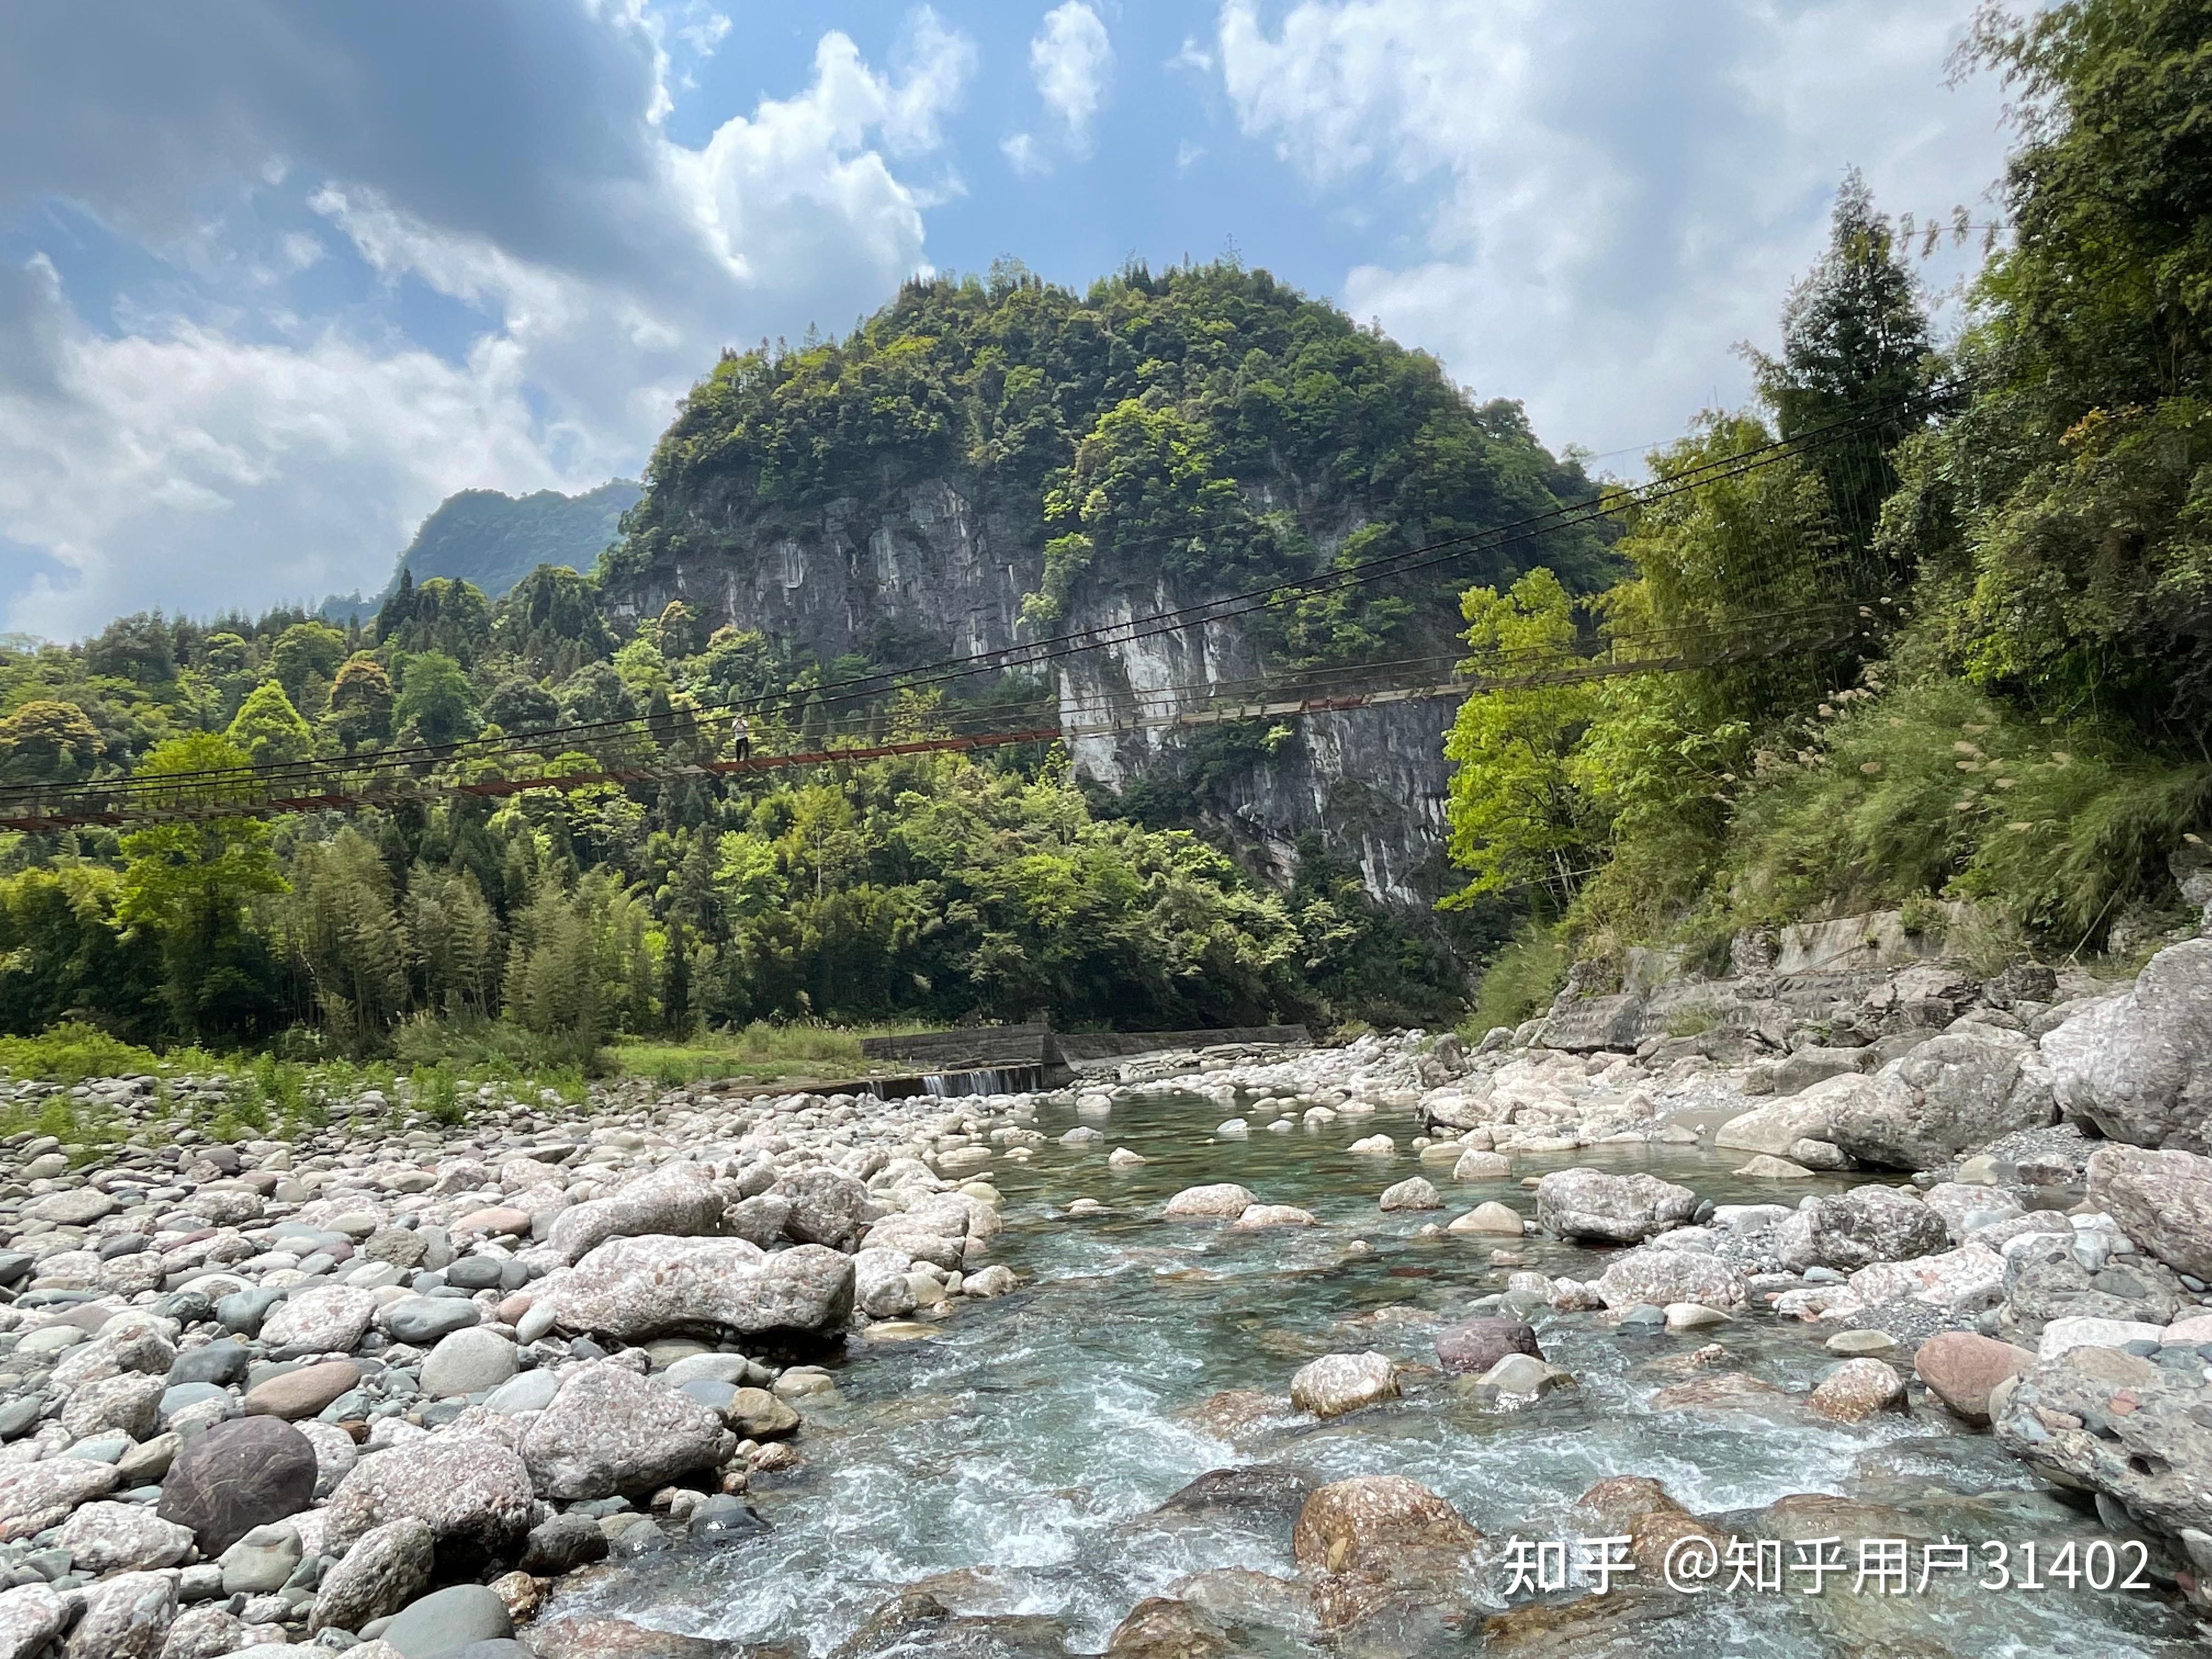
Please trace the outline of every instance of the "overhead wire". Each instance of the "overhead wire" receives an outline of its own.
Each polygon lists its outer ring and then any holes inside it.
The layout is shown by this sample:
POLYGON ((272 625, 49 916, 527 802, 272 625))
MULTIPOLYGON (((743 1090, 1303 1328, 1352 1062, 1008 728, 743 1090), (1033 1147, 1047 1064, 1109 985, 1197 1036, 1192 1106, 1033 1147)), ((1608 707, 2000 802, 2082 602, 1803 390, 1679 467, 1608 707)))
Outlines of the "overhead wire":
MULTIPOLYGON (((1641 486, 1626 486, 1578 503, 1565 503, 1506 525, 1484 528, 1375 558, 1135 617, 908 669, 877 671, 816 687, 799 687, 679 708, 667 717, 684 726, 718 714, 759 713, 797 701, 825 708, 988 673, 1005 673, 1243 616, 1292 596, 1356 587, 1437 566, 1478 547, 1492 551, 1668 499, 1820 450, 1913 403, 1933 401, 1952 389, 1940 386, 1691 467, 1641 486)), ((505 733, 497 738, 386 748, 365 757, 322 757, 255 768, 212 768, 80 786, 59 792, 24 787, 0 789, 0 803, 38 796, 131 793, 134 785, 156 793, 231 782, 270 785, 368 766, 413 766, 542 751, 562 744, 581 745, 647 735, 659 716, 648 714, 505 733)), ((1273 678, 1294 684, 1304 674, 1337 671, 1291 669, 1273 678)), ((1382 664, 1342 664, 1346 672, 1371 672, 1382 664)))

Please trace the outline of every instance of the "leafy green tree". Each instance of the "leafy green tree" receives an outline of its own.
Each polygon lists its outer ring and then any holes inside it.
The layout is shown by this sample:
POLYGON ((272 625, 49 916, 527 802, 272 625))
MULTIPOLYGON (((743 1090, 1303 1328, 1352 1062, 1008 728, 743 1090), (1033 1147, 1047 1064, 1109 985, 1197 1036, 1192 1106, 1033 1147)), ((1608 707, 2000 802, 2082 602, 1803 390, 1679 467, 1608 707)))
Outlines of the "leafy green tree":
POLYGON ((346 639, 342 632, 321 622, 309 621, 294 624, 283 631, 269 651, 266 660, 267 672, 282 688, 293 708, 302 710, 318 708, 326 694, 326 689, 349 653, 346 639))
POLYGON ((2212 15, 2191 0, 2073 0, 2019 17, 1985 11, 1973 48, 2011 83, 2023 120, 2003 189, 2013 244, 1990 262, 1977 289, 1978 315, 1958 354, 1975 392, 1965 415, 1905 453, 1904 485, 1884 518, 1893 558, 1921 560, 1942 585, 1942 628, 1949 648, 1983 688, 2027 698, 2053 719, 2099 712, 2131 720, 2145 740, 2193 749, 2212 710, 2212 143, 2203 114, 2212 89, 2212 15))
POLYGON ((115 923, 123 878, 118 871, 99 864, 70 860, 0 878, 0 1031, 27 1036, 70 1018, 90 1014, 136 1037, 155 1036, 163 1024, 161 961, 150 938, 125 936, 115 923))
MULTIPOLYGON (((114 915, 129 936, 149 939, 159 948, 173 1028, 180 1035, 204 1040, 234 1036, 264 1024, 276 1009, 275 980, 265 945, 248 923, 248 902, 286 890, 264 823, 241 813, 151 822, 121 836, 120 850, 125 861, 114 915)), ((155 779, 222 771, 247 765, 247 755, 225 738, 204 732, 167 740, 149 753, 136 775, 155 779)), ((219 809, 231 799, 234 785, 180 783, 181 793, 219 809)))
MULTIPOLYGON (((1575 750, 1599 711, 1597 694, 1587 685, 1567 684, 1476 692, 1463 703, 1446 742, 1446 757, 1456 763, 1447 800, 1448 845, 1451 857, 1472 878, 1455 903, 1464 906, 1477 896, 1525 884, 1547 884, 1563 896, 1572 892, 1605 829, 1594 804, 1576 782, 1575 750)), ((1462 604, 1471 653, 1462 667, 1475 675, 1509 677, 1573 645, 1577 635, 1571 597, 1553 574, 1540 568, 1521 578, 1504 595, 1491 588, 1471 589, 1462 604)))
POLYGON ((276 680, 269 680, 256 687, 246 698, 226 732, 228 741, 257 766, 283 765, 312 758, 314 751, 313 731, 276 680))
POLYGON ((52 699, 33 697, 0 719, 0 780, 14 783, 70 784, 88 775, 106 748, 100 732, 79 703, 52 699))
POLYGON ((392 715, 401 730, 403 742, 438 745, 457 743, 474 735, 483 726, 472 688, 457 660, 441 653, 428 652, 407 659, 401 672, 400 689, 392 715))
POLYGON ((365 653, 356 653, 340 666, 331 685, 326 720, 341 748, 349 754, 362 748, 388 743, 392 736, 396 696, 390 676, 382 662, 365 653))
POLYGON ((509 734, 544 730, 559 724, 563 715, 560 702, 535 679, 519 673, 501 682, 485 702, 483 711, 487 719, 509 734))

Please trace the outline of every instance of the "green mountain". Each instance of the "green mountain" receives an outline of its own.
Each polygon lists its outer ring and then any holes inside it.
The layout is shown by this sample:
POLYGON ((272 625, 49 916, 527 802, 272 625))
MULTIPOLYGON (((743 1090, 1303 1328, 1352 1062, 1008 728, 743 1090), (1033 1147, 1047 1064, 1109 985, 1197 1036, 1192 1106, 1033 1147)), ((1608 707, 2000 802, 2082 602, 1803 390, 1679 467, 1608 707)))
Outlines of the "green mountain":
POLYGON ((584 494, 571 496, 545 489, 519 498, 490 489, 465 489, 449 497, 426 519, 398 562, 386 587, 375 596, 333 596, 320 607, 325 619, 372 617, 397 588, 401 570, 410 571, 417 583, 440 576, 467 580, 492 599, 501 599, 540 563, 590 570, 601 551, 619 538, 621 517, 643 493, 636 482, 618 478, 584 494))

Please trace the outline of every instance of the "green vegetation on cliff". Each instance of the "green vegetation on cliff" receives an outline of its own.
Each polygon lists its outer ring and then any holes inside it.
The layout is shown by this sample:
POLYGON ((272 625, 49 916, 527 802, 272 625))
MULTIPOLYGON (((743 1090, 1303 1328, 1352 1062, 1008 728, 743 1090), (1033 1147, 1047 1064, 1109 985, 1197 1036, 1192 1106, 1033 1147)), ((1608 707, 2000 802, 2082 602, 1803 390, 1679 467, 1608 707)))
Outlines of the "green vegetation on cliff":
MULTIPOLYGON (((669 561, 712 553, 732 502, 752 518, 803 520, 832 501, 951 477, 974 499, 1012 516, 1022 544, 1043 552, 1043 578, 1024 609, 1027 623, 1047 634, 1083 585, 1122 586, 1148 603, 1161 577, 1188 595, 1254 586, 1516 521, 1591 492, 1578 467, 1557 461, 1532 438, 1517 404, 1471 402, 1435 363, 1259 272, 1227 263, 1154 273, 1135 266, 1079 295, 1003 263, 986 279, 918 281, 845 340, 726 356, 689 398, 653 456, 646 495, 601 570, 625 581, 669 561)), ((1285 607, 1269 619, 1269 641, 1293 661, 1354 659, 1415 630, 1436 639, 1453 590, 1472 575, 1510 575, 1540 556, 1571 581, 1587 586, 1607 573, 1602 537, 1586 531, 1415 575, 1385 595, 1358 592, 1285 607)))

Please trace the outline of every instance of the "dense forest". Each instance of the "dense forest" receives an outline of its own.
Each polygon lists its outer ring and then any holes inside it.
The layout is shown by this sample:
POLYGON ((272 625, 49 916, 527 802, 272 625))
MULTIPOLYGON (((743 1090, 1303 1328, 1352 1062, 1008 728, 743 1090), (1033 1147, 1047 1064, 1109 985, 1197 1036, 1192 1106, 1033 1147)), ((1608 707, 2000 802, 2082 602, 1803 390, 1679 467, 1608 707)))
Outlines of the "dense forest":
MULTIPOLYGON (((727 356, 696 389, 653 457, 645 497, 593 570, 543 565, 496 600, 467 580, 402 577, 378 613, 337 628, 315 616, 121 618, 89 641, 0 655, 0 785, 50 785, 460 743, 613 721, 550 762, 557 772, 726 753, 729 704, 745 703, 757 746, 816 748, 848 735, 922 735, 1037 689, 1024 679, 836 703, 821 688, 898 665, 921 647, 895 629, 835 657, 673 601, 636 620, 607 598, 716 495, 770 512, 877 475, 956 466, 1027 516, 1040 581, 1027 611, 1042 628, 1086 568, 1133 550, 1207 592, 1237 587, 1541 510, 1590 486, 1536 446, 1515 405, 1473 403, 1423 358, 1256 272, 1226 264, 1124 273, 1079 296, 1004 266, 989 278, 915 283, 847 341, 727 356)), ((1079 785, 1059 751, 916 757, 729 781, 702 778, 409 807, 9 838, 0 852, 0 1022, 18 1031, 82 1018, 138 1040, 286 1041, 344 1053, 430 1049, 455 1030, 583 1050, 611 1033, 684 1033, 758 1020, 1024 1018, 1140 1027, 1448 1018, 1462 1005, 1466 970, 1435 927, 1370 903, 1355 872, 1309 843, 1286 889, 1261 883, 1196 831, 1165 784, 1125 802, 1079 785)), ((1290 660, 1377 652, 1416 627, 1449 640, 1455 576, 1439 571, 1427 590, 1287 608, 1262 621, 1290 660)), ((1583 581, 1607 570, 1604 538, 1584 531, 1548 550, 1583 581)), ((531 775, 542 762, 461 757, 447 775, 531 775)))
MULTIPOLYGON (((1821 426, 1849 410, 1901 409, 1895 430, 1633 514, 1617 549, 1633 574, 1585 608, 1604 626, 1757 623, 1778 596, 1854 583, 1885 626, 1848 647, 1693 672, 1472 698, 1454 731, 1453 848, 1478 893, 1532 882, 1556 896, 1490 977, 1485 1013, 1510 1019, 1548 997, 1571 959, 1619 968, 1629 946, 1659 942, 1719 963, 1738 929, 1893 905, 1922 927, 1964 928, 1968 952, 1997 963, 2023 950, 2137 955, 2185 917, 2169 862, 2200 860, 2212 813, 2212 12, 2185 0, 2077 0, 2020 22, 1987 15, 1970 47, 1978 68, 2006 76, 2018 103, 2021 136, 1998 194, 2004 231, 1970 289, 1968 321, 1954 343, 1935 349, 1909 265, 1911 231, 1884 218, 1854 180, 1839 197, 1828 255, 1788 299, 1779 356, 1755 358, 1760 408, 1713 418, 1650 459, 1656 477, 1821 426)), ((1477 654, 1555 635, 1584 620, 1562 586, 1539 574, 1465 598, 1477 654)))
MULTIPOLYGON (((2021 121, 1990 249, 1955 338, 1936 342, 1911 267, 1922 236, 1845 181, 1826 258, 1784 301, 1779 350, 1754 357, 1756 405, 1710 415, 1649 459, 1657 479, 1852 420, 1851 440, 1620 514, 1618 522, 1265 611, 1254 626, 1289 672, 1463 638, 1475 667, 1529 647, 1661 628, 1752 636, 1814 601, 1849 603, 1867 624, 1786 653, 1636 678, 1498 691, 1468 699, 1451 737, 1450 845, 1474 939, 1522 927, 1483 980, 1476 1023, 1528 1012, 1580 958, 1595 973, 1650 944, 1718 964, 1741 929, 1892 905, 1996 962, 2027 949, 2126 955, 2179 920, 2168 867, 2212 816, 2212 485, 2207 324, 2212 324, 2212 16, 2183 0, 2078 0, 2020 23, 1985 20, 1972 53, 2013 84, 2021 121)), ((1471 398, 1436 366, 1259 272, 1225 264, 1121 274, 1077 295, 1018 269, 914 283, 847 338, 727 354, 696 386, 653 454, 642 495, 592 570, 543 564, 496 598, 464 580, 404 577, 373 618, 126 617, 85 642, 0 651, 0 787, 335 757, 607 722, 552 757, 556 770, 637 767, 728 751, 727 706, 745 703, 758 746, 933 732, 1037 690, 1024 680, 826 701, 823 688, 925 659, 938 645, 890 625, 835 655, 688 603, 634 604, 647 574, 709 552, 736 515, 818 514, 860 488, 957 473, 1036 557, 1020 625, 1046 633, 1098 590, 1215 593, 1306 574, 1539 514, 1597 488, 1534 442, 1516 404, 1471 398)), ((1287 887, 1260 882, 1188 811, 1186 780, 1154 779, 1118 798, 1080 784, 1053 747, 851 763, 802 773, 447 799, 426 806, 0 836, 0 1029, 82 1018, 137 1041, 277 1042, 323 1053, 432 1052, 457 1036, 588 1053, 601 1037, 784 1020, 1055 1018, 1075 1026, 1449 1019, 1464 1009, 1469 965, 1444 932, 1370 902, 1354 871, 1309 843, 1287 887)), ((462 755, 444 770, 477 780, 545 763, 462 755)), ((1224 733, 1224 764, 1262 762, 1273 732, 1224 733)))

